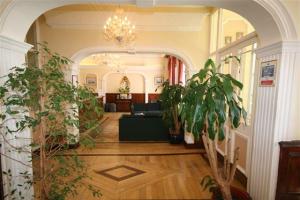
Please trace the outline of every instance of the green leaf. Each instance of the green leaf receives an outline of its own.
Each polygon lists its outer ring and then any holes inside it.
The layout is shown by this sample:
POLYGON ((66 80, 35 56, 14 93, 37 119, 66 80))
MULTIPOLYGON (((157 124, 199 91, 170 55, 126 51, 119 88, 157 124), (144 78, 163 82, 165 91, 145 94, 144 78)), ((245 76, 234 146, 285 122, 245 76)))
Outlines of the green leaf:
POLYGON ((226 95, 227 101, 230 102, 232 100, 233 96, 233 89, 230 79, 227 78, 223 80, 223 89, 226 95))
POLYGON ((228 75, 224 75, 227 77, 231 80, 232 84, 236 86, 241 90, 243 89, 243 84, 237 80, 233 78, 230 74, 226 74, 228 75))
POLYGON ((212 59, 208 59, 205 64, 204 67, 204 69, 210 69, 214 72, 216 72, 216 67, 214 61, 212 59))

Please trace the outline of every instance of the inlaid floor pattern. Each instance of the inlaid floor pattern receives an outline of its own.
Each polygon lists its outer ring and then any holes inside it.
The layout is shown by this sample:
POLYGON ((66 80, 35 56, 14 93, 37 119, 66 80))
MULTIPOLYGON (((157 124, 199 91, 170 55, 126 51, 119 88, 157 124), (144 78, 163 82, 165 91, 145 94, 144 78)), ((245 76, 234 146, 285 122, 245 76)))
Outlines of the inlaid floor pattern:
MULTIPOLYGON (((96 148, 92 150, 79 149, 78 151, 81 158, 85 161, 88 166, 88 175, 93 179, 85 179, 85 185, 91 184, 99 188, 102 194, 101 200, 122 199, 210 199, 211 195, 208 191, 204 191, 200 184, 201 179, 205 176, 211 173, 210 168, 207 163, 202 157, 203 150, 187 149, 182 145, 171 145, 167 143, 117 143, 118 133, 118 118, 122 115, 119 113, 110 113, 105 116, 109 116, 102 128, 102 134, 95 140, 97 141, 96 148)), ((92 200, 96 199, 88 189, 81 187, 78 196, 68 198, 68 200, 92 200)), ((241 188, 243 187, 235 180, 234 185, 241 188)))

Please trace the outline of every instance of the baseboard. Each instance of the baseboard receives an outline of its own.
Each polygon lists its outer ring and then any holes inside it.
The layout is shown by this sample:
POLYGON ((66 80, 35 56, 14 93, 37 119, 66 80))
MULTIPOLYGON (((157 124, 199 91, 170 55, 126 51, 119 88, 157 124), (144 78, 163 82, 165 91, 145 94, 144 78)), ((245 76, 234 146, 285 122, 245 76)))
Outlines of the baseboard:
MULTIPOLYGON (((241 172, 237 167, 235 174, 236 181, 237 179, 243 186, 243 187, 247 188, 247 178, 243 172, 241 172)), ((219 163, 224 163, 224 156, 218 152, 217 151, 217 155, 219 163)), ((208 157, 207 159, 207 154, 201 154, 201 155, 208 164, 209 164, 208 157)))

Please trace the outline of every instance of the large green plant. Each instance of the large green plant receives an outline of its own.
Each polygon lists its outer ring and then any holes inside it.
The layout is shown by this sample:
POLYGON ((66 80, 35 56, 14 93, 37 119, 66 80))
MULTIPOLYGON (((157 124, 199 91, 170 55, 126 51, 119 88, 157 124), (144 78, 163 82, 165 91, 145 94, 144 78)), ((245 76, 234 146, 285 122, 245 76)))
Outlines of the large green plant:
POLYGON ((181 121, 179 117, 179 107, 184 89, 184 87, 179 84, 175 84, 171 85, 170 86, 169 81, 165 81, 162 86, 163 87, 162 92, 160 95, 161 104, 163 109, 163 118, 164 120, 167 124, 170 129, 170 133, 173 134, 180 134, 181 126, 181 121))
MULTIPOLYGON (((10 199, 24 199, 22 191, 27 190, 33 185, 35 186, 35 198, 42 199, 59 200, 63 200, 70 195, 76 195, 78 186, 86 187, 92 191, 95 196, 100 196, 99 190, 88 184, 82 184, 82 180, 88 177, 85 163, 73 152, 70 156, 69 145, 79 142, 83 146, 92 147, 94 142, 87 134, 80 134, 80 138, 74 134, 74 130, 78 130, 80 123, 78 109, 85 110, 82 114, 82 118, 87 118, 91 114, 99 116, 103 113, 102 109, 96 98, 91 91, 84 87, 75 86, 70 82, 66 80, 64 71, 68 70, 70 60, 50 51, 46 45, 40 45, 40 51, 34 51, 34 55, 41 59, 41 66, 29 65, 18 67, 13 67, 7 76, 1 77, 6 80, 0 87, 0 105, 2 109, 0 116, 1 141, 15 153, 30 152, 31 147, 38 147, 38 150, 32 154, 33 171, 34 177, 27 171, 22 172, 17 176, 22 177, 22 181, 5 196, 10 199), (14 146, 13 140, 16 138, 22 138, 22 130, 31 129, 33 134, 33 138, 24 138, 24 140, 32 140, 31 144, 20 146, 14 146), (14 123, 15 129, 7 125, 9 123, 14 123), (66 149, 69 154, 68 156, 64 156, 66 149)), ((90 128, 99 123, 97 116, 95 119, 84 120, 86 127, 90 128)), ((12 174, 10 168, 3 173, 9 181, 14 182, 15 177, 12 174)), ((27 165, 21 161, 13 160, 19 164, 27 165)))
MULTIPOLYGON (((231 199, 230 186, 234 176, 237 164, 239 148, 237 148, 234 152, 233 164, 231 166, 231 146, 230 141, 232 129, 239 127, 242 120, 246 121, 246 112, 243 107, 242 103, 242 99, 239 95, 243 87, 243 84, 235 79, 229 74, 223 74, 218 72, 218 68, 222 65, 215 66, 217 65, 210 59, 206 63, 203 70, 202 69, 189 80, 183 98, 181 105, 181 119, 186 122, 186 126, 188 131, 193 133, 196 138, 202 137, 214 178, 222 193, 223 197, 227 200, 231 199), (216 147, 218 139, 221 141, 225 139, 225 128, 226 122, 230 130, 228 133, 228 139, 226 143, 227 146, 224 159, 224 165, 221 169, 218 165, 216 147)), ((233 59, 239 61, 236 57, 230 57, 225 60, 233 59)))

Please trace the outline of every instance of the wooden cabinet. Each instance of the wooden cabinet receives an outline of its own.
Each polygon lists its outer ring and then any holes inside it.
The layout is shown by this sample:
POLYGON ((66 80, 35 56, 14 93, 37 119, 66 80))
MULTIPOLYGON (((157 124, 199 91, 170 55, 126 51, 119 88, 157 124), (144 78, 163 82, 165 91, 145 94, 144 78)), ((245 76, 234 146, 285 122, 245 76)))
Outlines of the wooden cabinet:
POLYGON ((276 200, 300 200, 300 141, 291 141, 289 142, 280 142, 280 156, 279 161, 278 178, 277 183, 276 200))
POLYGON ((130 110, 131 102, 131 100, 119 99, 121 100, 117 100, 116 103, 117 112, 130 112, 131 108, 130 110))
POLYGON ((130 112, 130 107, 132 103, 145 103, 145 94, 143 93, 131 93, 131 99, 121 99, 117 97, 121 94, 117 93, 106 93, 106 103, 114 103, 116 104, 117 112, 130 112))

